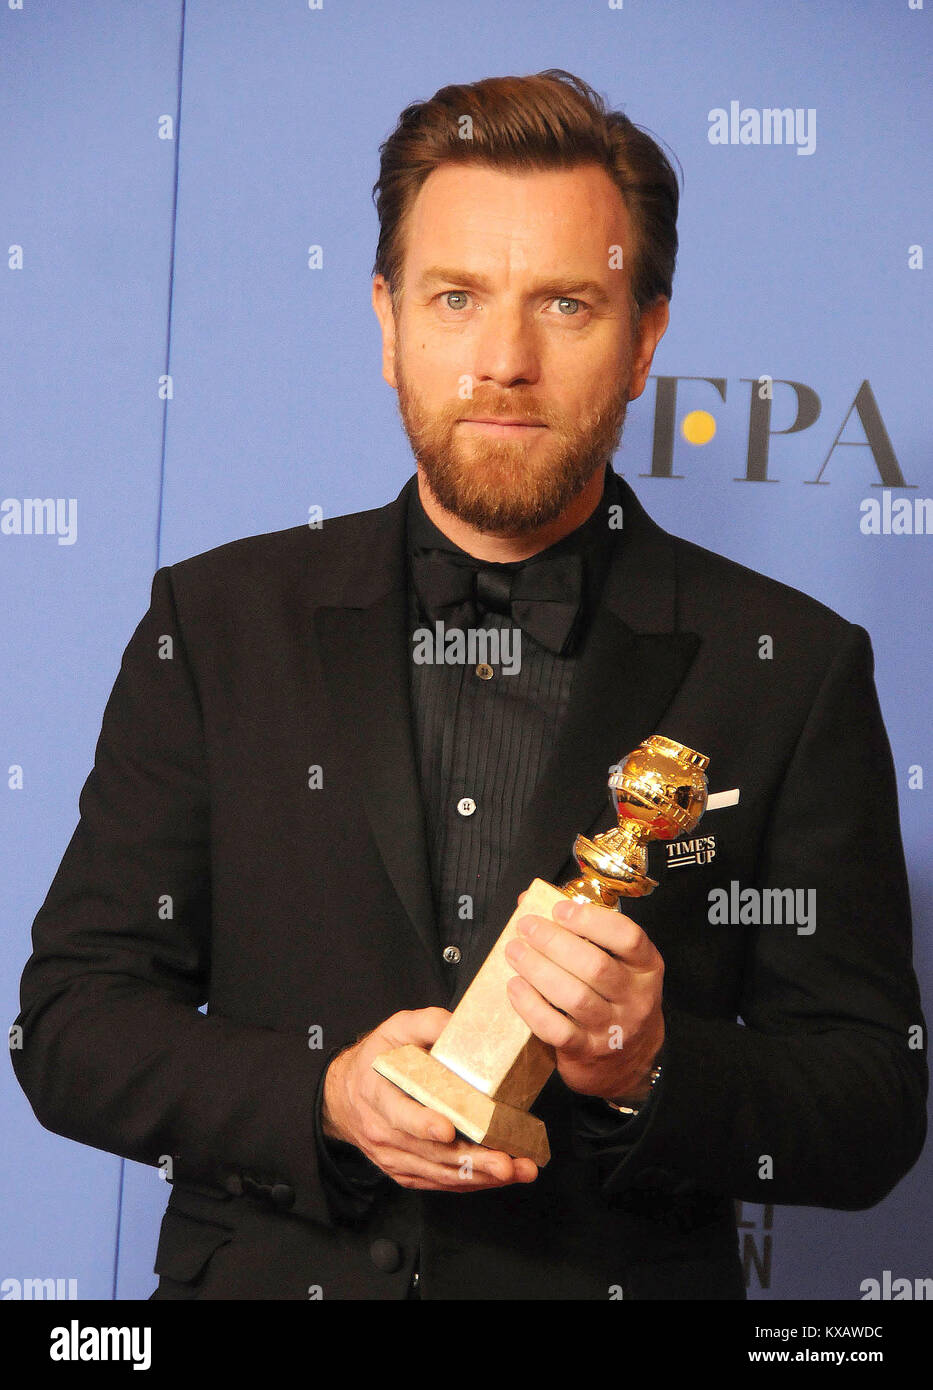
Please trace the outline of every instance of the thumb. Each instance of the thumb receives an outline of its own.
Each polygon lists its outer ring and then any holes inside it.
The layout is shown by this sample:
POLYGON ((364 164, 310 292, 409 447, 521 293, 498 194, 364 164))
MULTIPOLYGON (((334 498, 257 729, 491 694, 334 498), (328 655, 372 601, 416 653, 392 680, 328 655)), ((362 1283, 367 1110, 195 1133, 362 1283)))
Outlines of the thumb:
POLYGON ((431 1046, 437 1039, 451 1017, 450 1011, 439 1007, 432 1007, 421 1010, 400 1012, 394 1015, 385 1022, 380 1030, 387 1041, 396 1046, 411 1043, 422 1046, 431 1046))

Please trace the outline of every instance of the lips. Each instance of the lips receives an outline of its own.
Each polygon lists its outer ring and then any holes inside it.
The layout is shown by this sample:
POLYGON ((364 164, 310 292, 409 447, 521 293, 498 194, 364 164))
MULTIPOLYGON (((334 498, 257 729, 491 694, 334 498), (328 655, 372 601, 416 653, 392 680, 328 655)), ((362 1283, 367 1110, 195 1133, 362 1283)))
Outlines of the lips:
POLYGON ((532 428, 543 428, 543 422, 536 419, 528 420, 506 417, 465 417, 462 422, 467 423, 532 428))

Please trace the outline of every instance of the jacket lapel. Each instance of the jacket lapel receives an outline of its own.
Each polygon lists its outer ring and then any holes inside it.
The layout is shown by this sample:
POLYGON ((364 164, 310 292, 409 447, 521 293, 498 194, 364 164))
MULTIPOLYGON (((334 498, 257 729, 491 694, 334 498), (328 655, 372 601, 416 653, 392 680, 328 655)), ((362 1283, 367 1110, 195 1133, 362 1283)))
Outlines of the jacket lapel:
MULTIPOLYGON (((439 984, 445 989, 439 964, 423 804, 414 747, 409 685, 410 663, 407 623, 407 586, 405 556, 406 511, 411 479, 394 503, 360 517, 358 537, 334 559, 339 571, 335 603, 314 608, 313 619, 317 639, 319 668, 330 700, 333 727, 359 793, 359 814, 366 817, 387 873, 431 961, 439 984)), ((348 893, 352 893, 352 857, 348 857, 348 893)))

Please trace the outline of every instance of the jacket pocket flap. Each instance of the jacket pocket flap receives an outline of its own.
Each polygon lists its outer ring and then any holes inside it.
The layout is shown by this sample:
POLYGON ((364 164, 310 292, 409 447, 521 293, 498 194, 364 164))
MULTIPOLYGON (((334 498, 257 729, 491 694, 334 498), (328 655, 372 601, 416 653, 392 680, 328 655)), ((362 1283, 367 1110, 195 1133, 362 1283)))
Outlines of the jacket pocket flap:
POLYGON ((233 1233, 230 1229, 168 1210, 163 1219, 153 1272, 181 1282, 192 1281, 198 1277, 215 1251, 231 1240, 233 1233))

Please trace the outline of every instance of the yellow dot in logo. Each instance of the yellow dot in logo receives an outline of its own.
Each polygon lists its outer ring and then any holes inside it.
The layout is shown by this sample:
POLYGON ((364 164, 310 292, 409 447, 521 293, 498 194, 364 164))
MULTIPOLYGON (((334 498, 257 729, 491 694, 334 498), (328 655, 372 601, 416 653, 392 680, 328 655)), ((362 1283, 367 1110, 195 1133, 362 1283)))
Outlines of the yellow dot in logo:
POLYGON ((692 444, 697 445, 706 444, 714 437, 716 430, 716 423, 714 418, 708 411, 696 410, 687 414, 682 423, 682 432, 685 439, 692 444))

